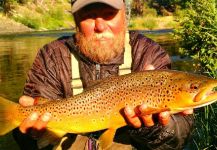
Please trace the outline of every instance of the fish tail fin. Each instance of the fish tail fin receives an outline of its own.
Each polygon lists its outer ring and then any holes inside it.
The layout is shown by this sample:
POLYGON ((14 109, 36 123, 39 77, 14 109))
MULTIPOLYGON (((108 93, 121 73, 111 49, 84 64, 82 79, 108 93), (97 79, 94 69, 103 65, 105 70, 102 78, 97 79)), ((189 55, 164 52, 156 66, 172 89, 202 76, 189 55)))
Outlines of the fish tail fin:
POLYGON ((0 97, 0 135, 3 135, 9 132, 18 126, 15 122, 16 117, 16 113, 13 111, 16 111, 16 108, 17 104, 13 102, 2 97, 0 97))

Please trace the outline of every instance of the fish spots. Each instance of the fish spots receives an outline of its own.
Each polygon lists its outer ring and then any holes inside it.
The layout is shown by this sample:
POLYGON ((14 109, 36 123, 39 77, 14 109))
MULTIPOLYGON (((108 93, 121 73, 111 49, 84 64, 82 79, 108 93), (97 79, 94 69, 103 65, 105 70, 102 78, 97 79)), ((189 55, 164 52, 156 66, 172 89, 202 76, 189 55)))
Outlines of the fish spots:
POLYGON ((36 110, 41 113, 47 111, 52 112, 52 116, 56 121, 60 121, 67 122, 68 120, 72 120, 73 124, 69 126, 76 126, 76 130, 82 126, 85 126, 83 122, 87 121, 97 126, 99 123, 106 124, 105 122, 114 116, 118 119, 121 115, 119 114, 121 109, 127 106, 136 107, 144 103, 149 107, 156 108, 154 107, 163 108, 170 108, 171 104, 175 105, 177 101, 176 99, 177 95, 181 95, 184 90, 190 93, 191 92, 197 91, 199 80, 197 81, 193 78, 189 78, 185 75, 181 74, 176 74, 171 71, 159 71, 149 71, 142 73, 132 73, 132 74, 119 77, 115 77, 108 79, 103 80, 103 81, 92 88, 92 86, 86 90, 81 94, 75 96, 58 102, 57 101, 50 103, 42 104, 34 108, 19 108, 23 115, 28 116, 29 113, 36 110), (65 120, 67 117, 72 119, 65 120))
POLYGON ((127 106, 129 106, 129 104, 130 103, 126 102, 124 104, 125 108, 127 106))
POLYGON ((107 111, 105 114, 107 115, 105 116, 109 116, 110 114, 111 113, 107 111))
POLYGON ((106 118, 105 120, 105 115, 102 115, 100 118, 100 122, 105 122, 106 118))
POLYGON ((116 116, 120 115, 116 112, 113 114, 116 116))
POLYGON ((95 124, 97 123, 96 119, 91 119, 91 121, 94 125, 95 124))

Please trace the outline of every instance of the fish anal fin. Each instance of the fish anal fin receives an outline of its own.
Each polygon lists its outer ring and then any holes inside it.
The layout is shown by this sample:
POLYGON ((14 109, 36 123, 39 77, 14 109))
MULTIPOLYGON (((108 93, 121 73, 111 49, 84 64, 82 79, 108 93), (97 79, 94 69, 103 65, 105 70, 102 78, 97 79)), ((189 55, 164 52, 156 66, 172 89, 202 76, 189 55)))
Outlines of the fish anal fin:
POLYGON ((155 114, 166 111, 170 111, 170 108, 160 108, 152 107, 148 107, 142 110, 140 110, 141 112, 140 116, 141 114, 141 116, 144 115, 155 114))
POLYGON ((99 150, 105 150, 109 148, 112 144, 115 134, 117 129, 115 128, 110 128, 108 129, 100 136, 98 141, 99 143, 99 150))
POLYGON ((42 136, 39 140, 38 138, 37 144, 39 149, 43 148, 49 145, 49 144, 54 145, 58 144, 61 140, 61 139, 66 133, 66 132, 58 130, 47 130, 42 136))

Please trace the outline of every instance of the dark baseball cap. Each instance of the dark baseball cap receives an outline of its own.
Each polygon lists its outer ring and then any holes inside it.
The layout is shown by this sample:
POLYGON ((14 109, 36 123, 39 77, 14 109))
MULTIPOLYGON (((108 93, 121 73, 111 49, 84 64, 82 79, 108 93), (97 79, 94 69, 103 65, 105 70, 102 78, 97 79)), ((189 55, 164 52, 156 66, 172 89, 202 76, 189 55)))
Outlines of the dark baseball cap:
POLYGON ((124 4, 123 0, 76 0, 72 1, 72 13, 74 13, 84 7, 90 4, 95 3, 103 3, 108 5, 116 9, 120 9, 122 8, 124 4))

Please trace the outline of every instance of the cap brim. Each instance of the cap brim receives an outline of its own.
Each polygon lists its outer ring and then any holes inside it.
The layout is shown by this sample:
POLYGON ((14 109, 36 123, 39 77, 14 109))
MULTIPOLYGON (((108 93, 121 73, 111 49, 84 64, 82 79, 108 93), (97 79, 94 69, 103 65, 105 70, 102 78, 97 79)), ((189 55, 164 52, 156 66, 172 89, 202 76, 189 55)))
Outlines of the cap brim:
POLYGON ((120 9, 122 8, 124 4, 123 0, 77 0, 73 3, 72 8, 72 13, 74 13, 84 7, 90 4, 95 3, 103 3, 108 5, 116 9, 120 9))

